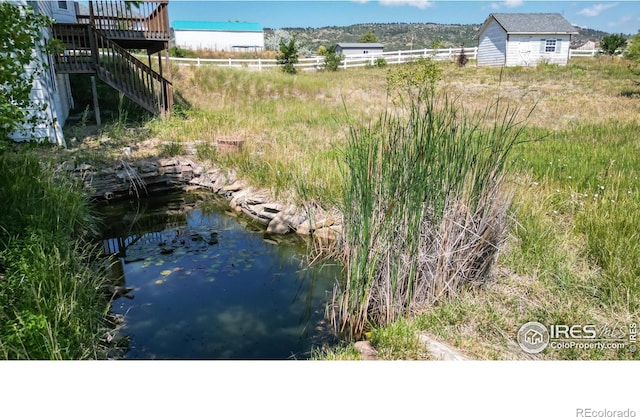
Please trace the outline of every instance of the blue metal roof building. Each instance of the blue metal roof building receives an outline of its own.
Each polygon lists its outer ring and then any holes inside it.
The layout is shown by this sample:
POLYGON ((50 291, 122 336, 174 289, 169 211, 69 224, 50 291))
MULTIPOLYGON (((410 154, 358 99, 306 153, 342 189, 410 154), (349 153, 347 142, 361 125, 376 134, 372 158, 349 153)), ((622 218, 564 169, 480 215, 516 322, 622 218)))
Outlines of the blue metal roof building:
POLYGON ((259 23, 251 22, 218 22, 196 21, 186 21, 178 20, 173 22, 173 27, 175 39, 175 45, 182 48, 194 50, 206 50, 240 52, 247 52, 262 51, 264 48, 264 29, 259 23))
POLYGON ((263 32, 263 28, 259 23, 249 22, 217 22, 195 21, 190 21, 178 20, 173 22, 173 26, 174 30, 191 31, 215 31, 238 32, 263 32))

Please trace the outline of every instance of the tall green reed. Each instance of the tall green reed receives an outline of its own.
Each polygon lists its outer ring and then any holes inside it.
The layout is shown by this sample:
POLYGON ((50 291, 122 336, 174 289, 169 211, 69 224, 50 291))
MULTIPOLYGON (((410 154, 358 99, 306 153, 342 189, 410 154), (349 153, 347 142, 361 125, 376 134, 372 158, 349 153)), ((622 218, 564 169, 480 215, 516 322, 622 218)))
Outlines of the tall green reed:
POLYGON ((504 237, 511 194, 505 187, 505 175, 509 166, 507 158, 523 132, 518 110, 503 106, 499 99, 482 112, 468 114, 459 103, 437 93, 434 88, 428 87, 405 99, 403 107, 396 112, 387 111, 372 126, 352 126, 346 148, 345 192, 343 196, 344 230, 344 261, 346 265, 346 281, 336 287, 328 312, 339 331, 357 335, 371 325, 387 324, 402 316, 453 294, 462 286, 486 281, 504 237))

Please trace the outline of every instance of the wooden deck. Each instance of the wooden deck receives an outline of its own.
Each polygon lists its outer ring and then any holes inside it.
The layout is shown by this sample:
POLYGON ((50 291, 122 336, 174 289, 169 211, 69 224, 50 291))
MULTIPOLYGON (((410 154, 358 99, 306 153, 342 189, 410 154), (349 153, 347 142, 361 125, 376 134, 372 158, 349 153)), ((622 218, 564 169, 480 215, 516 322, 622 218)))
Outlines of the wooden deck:
POLYGON ((81 9, 77 15, 77 23, 90 25, 101 31, 110 39, 127 49, 145 49, 151 54, 167 49, 170 38, 170 27, 168 15, 168 1, 141 1, 138 6, 129 6, 130 2, 126 1, 113 1, 100 0, 96 1, 89 1, 88 14, 83 14, 81 9))
POLYGON ((163 66, 168 67, 169 24, 168 15, 168 1, 142 1, 136 6, 129 6, 129 1, 89 1, 88 7, 76 9, 77 23, 62 23, 53 25, 53 37, 63 42, 66 50, 55 57, 55 68, 58 73, 75 74, 95 74, 105 82, 151 112, 165 114, 170 110, 172 103, 172 90, 171 83, 163 74, 163 66), (128 52, 133 49, 147 51, 148 62, 140 61, 128 52), (151 67, 151 56, 158 52, 159 72, 154 71, 151 67), (165 66, 162 62, 163 50, 165 54, 165 66))

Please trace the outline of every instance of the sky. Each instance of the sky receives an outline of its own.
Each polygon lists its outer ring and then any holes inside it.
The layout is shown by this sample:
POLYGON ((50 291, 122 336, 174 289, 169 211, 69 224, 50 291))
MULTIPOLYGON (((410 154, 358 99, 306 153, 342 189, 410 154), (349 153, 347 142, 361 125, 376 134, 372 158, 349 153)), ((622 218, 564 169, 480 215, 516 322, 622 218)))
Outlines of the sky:
POLYGON ((290 27, 303 27, 344 26, 361 23, 432 23, 455 24, 481 24, 490 13, 561 13, 571 24, 612 33, 635 34, 640 30, 640 1, 619 0, 615 1, 532 1, 516 0, 496 1, 476 0, 472 1, 450 0, 330 0, 312 1, 290 0, 279 1, 261 0, 241 0, 229 1, 207 0, 171 0, 169 4, 170 20, 225 21, 256 22, 265 28, 278 29, 290 27))

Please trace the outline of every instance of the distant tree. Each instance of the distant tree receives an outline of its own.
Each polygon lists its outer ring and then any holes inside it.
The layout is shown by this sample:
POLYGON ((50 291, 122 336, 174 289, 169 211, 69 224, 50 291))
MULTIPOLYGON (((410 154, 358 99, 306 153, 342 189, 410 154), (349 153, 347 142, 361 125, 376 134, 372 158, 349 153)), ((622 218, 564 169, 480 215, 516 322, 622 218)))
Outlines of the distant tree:
POLYGON ((316 55, 324 56, 326 55, 328 50, 327 49, 324 45, 320 45, 316 53, 318 54, 316 55))
MULTIPOLYGON (((628 47, 624 55, 625 58, 631 60, 631 62, 628 67, 632 74, 637 77, 640 77, 640 29, 637 34, 630 39, 628 47)), ((640 85, 640 80, 635 80, 636 85, 640 85)))
POLYGON ((631 38, 628 43, 628 47, 624 55, 626 59, 627 58, 635 61, 640 62, 640 29, 638 33, 631 38))
MULTIPOLYGON (((34 80, 47 66, 39 60, 36 50, 47 51, 51 49, 41 41, 41 29, 49 26, 53 22, 47 17, 35 13, 31 6, 19 6, 0 0, 0 140, 7 139, 10 133, 26 125, 33 126, 45 121, 40 112, 45 108, 36 106, 30 97, 34 80)), ((51 47, 55 46, 57 42, 50 41, 51 47)))
POLYGON ((336 53, 336 46, 338 45, 334 45, 326 49, 326 53, 324 55, 324 69, 331 71, 337 71, 339 67, 342 60, 342 54, 336 53))
POLYGON ((359 38, 359 42, 362 43, 378 43, 379 41, 377 37, 373 32, 369 30, 368 32, 364 34, 359 38))
POLYGON ((314 52, 309 46, 300 44, 300 37, 298 36, 298 32, 293 32, 278 29, 272 33, 265 36, 265 49, 268 50, 279 51, 282 43, 288 44, 291 40, 291 39, 295 37, 296 46, 298 49, 298 54, 307 56, 313 54, 314 52))
POLYGON ((281 42, 279 48, 280 52, 276 57, 278 64, 282 65, 282 70, 287 73, 292 74, 296 74, 297 72, 295 65, 298 61, 298 47, 296 43, 296 38, 294 36, 290 38, 288 42, 281 42))
POLYGON ((292 34, 284 30, 279 29, 274 31, 272 35, 265 37, 265 49, 271 50, 278 51, 281 43, 288 43, 292 37, 292 34))
POLYGON ((618 49, 624 46, 627 40, 623 35, 619 34, 611 34, 603 37, 600 44, 602 51, 606 54, 610 55, 614 55, 618 49))

